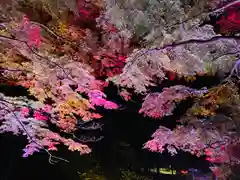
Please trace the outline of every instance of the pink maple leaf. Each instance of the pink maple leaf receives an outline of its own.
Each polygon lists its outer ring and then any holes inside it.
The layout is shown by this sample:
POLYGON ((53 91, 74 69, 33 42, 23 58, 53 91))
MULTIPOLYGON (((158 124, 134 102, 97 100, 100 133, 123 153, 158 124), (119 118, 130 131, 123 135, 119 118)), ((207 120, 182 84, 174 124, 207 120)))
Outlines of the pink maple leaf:
POLYGON ((40 27, 36 26, 31 26, 30 29, 29 29, 27 34, 28 38, 28 45, 30 46, 34 46, 39 47, 41 43, 40 27))
POLYGON ((109 109, 116 109, 118 108, 117 104, 114 103, 110 101, 108 101, 104 98, 106 98, 106 95, 102 92, 98 90, 91 90, 88 94, 89 100, 90 98, 90 102, 94 107, 94 105, 99 106, 104 106, 104 108, 109 109))
POLYGON ((28 17, 26 16, 24 16, 22 22, 23 29, 26 33, 27 37, 27 44, 30 46, 34 46, 38 48, 39 48, 39 47, 41 43, 41 30, 39 26, 30 24, 30 21, 28 17))
POLYGON ((39 111, 35 111, 33 117, 34 115, 34 118, 38 120, 45 121, 48 119, 46 116, 42 115, 43 114, 39 111))
POLYGON ((52 109, 53 108, 49 105, 45 105, 43 109, 45 112, 50 113, 52 109))
POLYGON ((29 108, 25 107, 20 111, 21 115, 25 117, 28 116, 30 111, 29 108))
POLYGON ((124 90, 120 92, 120 95, 125 101, 129 101, 131 98, 131 94, 125 90, 124 90))

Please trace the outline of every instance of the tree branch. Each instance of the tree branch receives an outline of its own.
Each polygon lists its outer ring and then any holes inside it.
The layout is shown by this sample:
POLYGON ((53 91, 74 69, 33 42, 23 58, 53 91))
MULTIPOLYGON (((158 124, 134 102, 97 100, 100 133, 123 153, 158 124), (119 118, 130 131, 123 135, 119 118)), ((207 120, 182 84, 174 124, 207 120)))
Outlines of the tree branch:
POLYGON ((25 126, 21 121, 21 119, 20 121, 14 112, 12 112, 12 111, 7 105, 3 104, 3 106, 7 107, 6 108, 5 110, 12 114, 13 114, 17 121, 23 129, 26 134, 29 138, 30 139, 30 143, 32 142, 36 144, 40 147, 42 147, 43 150, 47 153, 48 153, 49 157, 49 163, 52 164, 58 162, 52 159, 54 159, 61 160, 66 162, 70 162, 68 160, 52 155, 46 148, 34 140, 34 139, 29 133, 25 127, 25 126))
POLYGON ((63 41, 68 41, 68 40, 64 38, 57 34, 46 26, 40 23, 33 21, 28 21, 31 23, 39 26, 43 28, 51 34, 55 36, 57 39, 61 39, 63 41))
MULTIPOLYGON (((192 39, 180 42, 169 44, 164 46, 160 48, 160 47, 153 48, 145 51, 141 53, 135 57, 134 58, 131 62, 132 63, 127 65, 130 66, 135 63, 137 59, 152 51, 159 51, 171 49, 175 47, 181 46, 184 45, 192 44, 196 43, 199 44, 203 44, 207 43, 212 42, 223 39, 229 40, 230 39, 236 39, 240 40, 240 36, 215 36, 209 39, 192 39)), ((236 51, 237 54, 240 51, 236 51)))
POLYGON ((180 21, 182 22, 172 24, 166 27, 166 29, 169 29, 173 27, 181 24, 193 19, 193 18, 197 18, 197 17, 206 13, 206 15, 209 15, 223 11, 229 7, 234 5, 238 3, 240 3, 240 0, 235 0, 237 1, 231 2, 225 5, 220 8, 217 8, 210 11, 204 11, 197 13, 197 14, 185 19, 186 20, 180 21))
POLYGON ((27 46, 32 53, 41 59, 45 60, 46 61, 55 65, 61 69, 66 76, 66 78, 73 82, 75 84, 79 84, 77 85, 82 86, 73 79, 72 80, 71 75, 68 74, 62 66, 57 63, 50 60, 48 58, 41 55, 30 46, 28 45, 27 41, 24 41, 13 37, 3 36, 5 35, 0 35, 0 39, 1 38, 17 41, 23 43, 27 46))

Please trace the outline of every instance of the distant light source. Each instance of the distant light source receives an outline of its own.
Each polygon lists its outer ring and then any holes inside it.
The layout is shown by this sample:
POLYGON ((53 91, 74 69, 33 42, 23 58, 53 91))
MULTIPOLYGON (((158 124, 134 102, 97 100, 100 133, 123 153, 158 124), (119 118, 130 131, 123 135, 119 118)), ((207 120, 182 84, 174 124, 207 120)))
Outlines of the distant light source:
POLYGON ((163 174, 176 175, 176 170, 173 170, 164 168, 160 168, 159 171, 159 173, 163 174))
POLYGON ((181 170, 180 172, 183 174, 188 174, 188 171, 186 170, 181 170))

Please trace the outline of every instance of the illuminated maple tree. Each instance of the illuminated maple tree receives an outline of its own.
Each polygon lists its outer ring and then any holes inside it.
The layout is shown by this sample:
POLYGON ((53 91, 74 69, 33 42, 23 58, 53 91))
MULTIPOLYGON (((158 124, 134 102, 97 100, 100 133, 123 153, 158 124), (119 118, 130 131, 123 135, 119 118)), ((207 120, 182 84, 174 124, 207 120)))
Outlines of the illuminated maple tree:
POLYGON ((91 1, 77 0, 59 0, 53 1, 31 0, 0 1, 0 74, 1 82, 13 86, 23 86, 35 99, 24 97, 10 97, 1 92, 0 96, 1 132, 12 132, 17 135, 22 134, 27 136, 29 143, 24 150, 24 158, 36 151, 43 150, 49 154, 50 162, 63 159, 52 155, 50 151, 57 150, 56 144, 63 143, 72 151, 76 150, 86 154, 91 151, 88 146, 79 141, 74 133, 83 123, 103 117, 96 111, 96 106, 101 106, 107 109, 116 109, 120 106, 109 100, 104 91, 111 80, 118 88, 119 94, 124 100, 130 101, 133 93, 141 94, 144 98, 142 106, 138 113, 158 119, 172 115, 174 110, 181 101, 192 99, 193 104, 179 121, 180 125, 173 129, 161 126, 153 135, 153 139, 147 142, 143 147, 153 151, 161 152, 166 149, 173 155, 180 149, 199 156, 206 155, 206 159, 212 163, 212 170, 219 176, 224 177, 221 172, 231 172, 226 167, 240 161, 235 152, 239 141, 239 129, 238 112, 239 96, 238 92, 240 43, 239 39, 239 13, 237 9, 240 1, 218 0, 187 1, 177 0, 173 1, 127 0, 95 0, 91 1), (216 76, 222 82, 211 87, 194 88, 189 85, 200 76, 216 76), (150 87, 162 84, 167 81, 175 81, 175 85, 163 88, 160 92, 151 92, 150 87), (51 130, 49 124, 54 125, 69 138, 51 130), (211 24, 206 24, 212 15, 216 17, 215 27, 211 24), (185 85, 177 84, 180 79, 186 81, 185 85), (214 29, 219 25, 219 33, 214 29))
POLYGON ((142 106, 139 112, 146 116, 158 119, 172 115, 174 110, 181 101, 191 99, 194 103, 180 119, 175 129, 170 129, 162 126, 153 134, 152 139, 145 144, 144 148, 154 152, 162 153, 165 149, 173 155, 175 155, 179 149, 198 156, 207 155, 206 160, 210 162, 214 173, 220 178, 225 179, 231 173, 229 167, 232 165, 240 162, 236 155, 229 152, 239 143, 239 122, 236 108, 239 103, 238 85, 239 73, 239 36, 238 13, 237 8, 240 1, 195 1, 150 1, 145 1, 140 3, 139 1, 114 1, 108 0, 105 17, 119 29, 119 33, 128 38, 136 38, 141 42, 139 47, 132 52, 128 57, 122 73, 114 77, 109 79, 120 87, 132 88, 136 92, 145 96, 142 106), (184 79, 188 82, 195 81, 197 76, 216 76, 222 81, 220 84, 207 88, 196 89, 181 85, 177 85, 163 88, 160 92, 149 93, 149 88, 165 82, 168 80, 184 79), (217 34, 212 24, 208 24, 209 16, 217 16, 215 24, 219 25, 219 30, 221 34, 217 34))
POLYGON ((57 150, 56 145, 62 143, 67 146, 72 151, 78 151, 82 154, 91 152, 90 148, 84 144, 85 140, 79 142, 80 138, 76 137, 74 133, 82 122, 86 122, 103 117, 98 113, 94 111, 96 106, 102 106, 107 109, 115 109, 119 106, 113 102, 107 100, 107 96, 102 91, 108 83, 98 77, 110 77, 120 72, 124 64, 124 54, 117 47, 111 51, 107 51, 112 42, 108 41, 102 41, 98 42, 99 30, 104 33, 105 32, 104 38, 108 39, 112 36, 114 39, 114 32, 110 32, 97 26, 93 27, 81 22, 82 17, 86 22, 95 20, 96 10, 99 11, 102 4, 98 1, 85 4, 73 0, 66 3, 66 1, 60 1, 56 4, 45 1, 32 1, 18 0, 20 1, 4 2, 0 2, 1 16, 0 34, 1 42, 0 62, 2 83, 25 87, 36 100, 31 100, 24 97, 8 97, 1 93, 0 104, 0 110, 2 123, 1 128, 1 132, 12 132, 15 134, 22 134, 27 136, 29 143, 24 150, 24 157, 31 155, 36 151, 45 150, 50 156, 49 162, 53 163, 54 161, 63 159, 52 155, 49 151, 57 150), (66 138, 48 128, 50 123, 56 126, 70 138, 66 138), (105 57, 98 62, 90 60, 101 56, 105 57), (48 17, 45 22, 41 16, 43 12, 48 17), (6 7, 11 10, 5 11, 6 7))

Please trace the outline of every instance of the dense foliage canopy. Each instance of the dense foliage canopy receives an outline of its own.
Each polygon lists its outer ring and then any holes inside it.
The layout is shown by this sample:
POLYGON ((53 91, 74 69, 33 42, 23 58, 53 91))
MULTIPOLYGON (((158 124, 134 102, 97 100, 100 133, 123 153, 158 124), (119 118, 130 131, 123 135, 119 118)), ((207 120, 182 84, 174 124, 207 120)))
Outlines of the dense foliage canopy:
MULTIPOLYGON (((24 158, 41 150, 49 154, 49 162, 52 163, 63 158, 54 156, 51 151, 58 150, 56 145, 63 143, 72 151, 78 151, 82 154, 92 152, 89 147, 75 135, 76 130, 83 127, 85 123, 103 117, 96 110, 97 105, 109 110, 120 109, 120 105, 108 99, 103 89, 113 82, 118 88, 120 96, 126 101, 130 101, 133 94, 140 94, 144 99, 139 113, 159 120, 166 116, 170 116, 181 101, 190 100, 192 105, 179 120, 175 129, 160 126, 144 146, 148 150, 161 153, 166 150, 173 155, 177 154, 178 150, 189 152, 198 156, 205 155, 212 164, 211 168, 219 178, 225 179, 231 172, 231 167, 239 163, 240 157, 237 152, 239 145, 239 107, 240 99, 238 83, 240 76, 240 14, 239 9, 240 1, 221 0, 89 0, 2 0, 0 4, 0 75, 1 85, 20 86, 26 88, 31 96, 25 97, 12 97, 0 92, 0 132, 12 132, 16 135, 23 134, 27 137, 29 143, 24 150, 24 158), (214 76, 221 81, 209 87, 194 88, 191 83, 201 76, 214 76), (160 91, 151 93, 151 87, 161 85, 168 81, 177 81, 181 79, 185 81, 185 85, 176 83, 172 86, 166 86, 160 91), (57 130, 53 130, 50 126, 54 126, 57 130)), ((98 128, 99 124, 93 123, 91 128, 98 128)))

